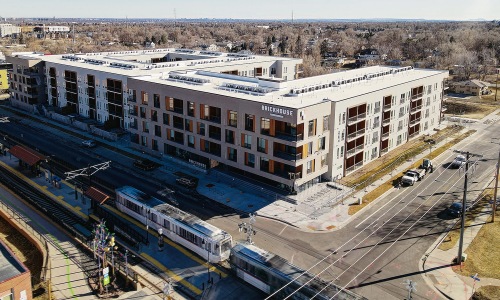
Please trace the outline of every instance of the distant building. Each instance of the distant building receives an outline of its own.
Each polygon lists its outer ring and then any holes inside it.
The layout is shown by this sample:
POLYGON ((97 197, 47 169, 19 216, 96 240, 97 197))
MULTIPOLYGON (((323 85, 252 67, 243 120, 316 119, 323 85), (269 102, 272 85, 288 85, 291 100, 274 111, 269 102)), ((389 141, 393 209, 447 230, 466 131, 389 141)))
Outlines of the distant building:
POLYGON ((145 44, 145 48, 152 49, 154 49, 156 46, 154 42, 146 42, 145 44))
POLYGON ((486 95, 490 93, 490 90, 488 89, 489 83, 484 81, 476 80, 466 80, 468 81, 452 82, 449 85, 449 92, 461 94, 477 96, 481 97, 482 95, 486 95))
POLYGON ((381 59, 385 59, 385 55, 383 55, 381 56, 378 51, 379 50, 373 49, 364 49, 360 51, 360 52, 356 57, 358 60, 363 61, 377 60, 383 58, 381 59))
POLYGON ((22 262, 17 259, 15 255, 4 242, 0 240, 0 299, 16 300, 21 299, 28 300, 32 300, 31 279, 31 275, 30 271, 22 262))
POLYGON ((13 36, 17 36, 20 32, 21 34, 21 28, 18 26, 17 26, 10 24, 0 24, 0 37, 13 36))

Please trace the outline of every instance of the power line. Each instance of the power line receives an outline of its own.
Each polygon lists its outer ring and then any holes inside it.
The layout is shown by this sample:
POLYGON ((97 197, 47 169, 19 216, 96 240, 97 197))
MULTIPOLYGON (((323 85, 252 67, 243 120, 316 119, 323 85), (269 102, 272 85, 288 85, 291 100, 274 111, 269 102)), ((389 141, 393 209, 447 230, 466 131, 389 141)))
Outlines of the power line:
MULTIPOLYGON (((378 221, 374 220, 362 230, 346 242, 339 247, 333 252, 326 256, 308 269, 301 274, 293 280, 289 282, 285 285, 266 298, 268 299, 289 285, 294 282, 303 275, 308 272, 313 268, 320 264, 322 262, 327 259, 332 255, 336 254, 338 250, 342 249, 346 245, 353 240, 367 229, 373 227, 371 226, 378 221)), ((355 248, 365 241, 368 238, 374 234, 387 223, 400 213, 401 211, 413 202, 418 196, 415 197, 404 206, 395 214, 390 218, 381 226, 378 228, 367 237, 357 244, 354 248, 355 248)), ((352 249, 346 254, 345 254, 338 259, 332 263, 325 269, 303 285, 290 295, 288 297, 292 295, 300 289, 305 285, 325 271, 342 258, 352 251, 352 249)), ((393 208, 400 203, 395 203, 391 208, 393 208)), ((391 210, 389 209, 381 216, 383 216, 391 210)), ((440 173, 437 178, 438 178, 444 173, 440 173)), ((422 194, 427 188, 427 187, 422 190, 422 194)))
MULTIPOLYGON (((327 285, 313 296, 313 298, 318 295, 325 289, 344 274, 359 261, 367 255, 387 237, 395 230, 401 226, 406 220, 422 206, 426 202, 422 202, 419 206, 395 227, 379 241, 370 249, 366 252, 345 270, 327 285)), ((416 199, 420 194, 428 188, 426 187, 416 196, 391 217, 390 219, 386 221, 379 227, 367 237, 360 242, 351 249, 345 254, 341 258, 346 256, 348 254, 354 249, 375 233, 386 224, 391 220, 416 199)), ((316 277, 320 275, 338 261, 341 259, 339 258, 315 276, 316 277)), ((294 294, 303 287, 311 281, 311 280, 304 284, 295 291, 292 294, 288 295, 286 299, 294 294)), ((441 200, 447 192, 455 186, 453 184, 445 194, 440 197, 441 200)), ((451 180, 451 177, 441 185, 441 187, 451 180)), ((429 210, 433 208, 438 202, 437 200, 429 209, 429 210)), ((360 272, 355 278, 360 274, 366 270, 366 268, 360 272)), ((341 292, 345 287, 338 291, 341 292)), ((459 181, 457 180, 455 183, 459 181)), ((398 241, 396 240, 394 243, 398 241)), ((410 228, 414 225, 413 224, 410 228)))
MULTIPOLYGON (((413 226, 419 222, 434 206, 438 204, 437 200, 429 209, 402 234, 387 248, 379 255, 374 259, 373 258, 372 263, 376 261, 385 254, 388 250, 392 248, 392 246, 402 238, 409 230, 413 228, 413 226)), ((371 266, 371 264, 366 267, 360 272, 352 279, 337 292, 331 299, 337 295, 343 290, 345 290, 348 285, 371 266)), ((444 197, 445 193, 440 198, 440 199, 444 197)), ((367 253, 371 251, 373 248, 367 252, 367 253)), ((353 264, 354 265, 357 261, 353 264)), ((459 180, 461 179, 460 177, 459 180)))

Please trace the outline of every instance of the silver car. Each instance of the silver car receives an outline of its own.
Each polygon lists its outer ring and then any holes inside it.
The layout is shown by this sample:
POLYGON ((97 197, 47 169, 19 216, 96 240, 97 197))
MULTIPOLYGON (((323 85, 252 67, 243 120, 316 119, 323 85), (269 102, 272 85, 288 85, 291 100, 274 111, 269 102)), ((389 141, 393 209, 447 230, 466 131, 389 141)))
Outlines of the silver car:
POLYGON ((461 155, 458 155, 452 162, 450 166, 450 167, 455 168, 459 168, 466 164, 466 160, 465 156, 461 155))

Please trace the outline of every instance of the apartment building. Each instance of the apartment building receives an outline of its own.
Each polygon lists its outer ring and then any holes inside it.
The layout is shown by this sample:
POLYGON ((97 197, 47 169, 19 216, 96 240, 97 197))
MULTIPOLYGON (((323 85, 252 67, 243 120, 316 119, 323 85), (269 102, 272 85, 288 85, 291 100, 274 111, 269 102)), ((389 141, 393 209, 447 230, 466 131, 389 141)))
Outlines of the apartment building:
POLYGON ((36 56, 45 63, 48 103, 103 123, 131 131, 133 147, 157 155, 168 154, 204 168, 224 168, 290 191, 302 190, 324 179, 329 180, 342 177, 413 138, 430 132, 440 121, 444 79, 449 75, 447 71, 378 66, 300 79, 300 59, 284 58, 180 49, 158 49, 154 50, 72 55, 36 56))
POLYGON ((46 102, 46 91, 44 71, 44 63, 38 56, 41 54, 35 54, 29 52, 19 53, 15 56, 7 56, 6 61, 13 66, 9 73, 9 80, 11 99, 14 105, 24 108, 27 110, 31 110, 34 105, 40 104, 46 102))

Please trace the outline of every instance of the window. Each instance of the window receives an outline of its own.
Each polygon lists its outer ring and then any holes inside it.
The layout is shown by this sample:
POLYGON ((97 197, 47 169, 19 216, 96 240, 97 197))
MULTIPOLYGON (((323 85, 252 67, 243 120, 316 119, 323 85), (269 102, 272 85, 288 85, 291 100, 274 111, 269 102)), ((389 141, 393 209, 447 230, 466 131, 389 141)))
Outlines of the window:
POLYGON ((142 146, 146 146, 147 148, 147 137, 145 136, 141 136, 141 144, 142 146))
POLYGON ((163 136, 161 134, 161 127, 158 125, 156 125, 154 126, 155 130, 155 136, 159 137, 163 136))
POLYGON ((169 125, 170 121, 169 120, 169 115, 167 113, 163 113, 163 124, 168 125, 169 125))
POLYGON ((261 118, 261 134, 269 135, 270 133, 270 119, 266 118, 261 118))
POLYGON ((400 145, 402 142, 402 137, 403 136, 399 135, 398 134, 397 141, 396 145, 400 145))
POLYGON ((243 134, 242 146, 246 148, 251 149, 252 145, 252 137, 249 135, 243 134))
POLYGON ((264 153, 267 153, 267 140, 262 138, 258 138, 257 141, 257 151, 264 153))
POLYGON ((143 105, 147 105, 148 103, 148 93, 147 93, 143 91, 142 90, 141 102, 143 105))
POLYGON ((160 108, 160 96, 158 94, 154 94, 153 97, 154 103, 154 107, 156 108, 160 108))
POLYGON ((142 118, 146 118, 146 107, 140 107, 140 117, 142 118))
POLYGON ((432 85, 428 85, 427 92, 427 94, 430 94, 432 91, 432 85))
POLYGON ((327 155, 325 154, 321 156, 321 168, 325 167, 327 164, 327 155))
POLYGON ((188 137, 188 147, 195 148, 195 140, 194 136, 190 135, 186 136, 188 137))
POLYGON ((174 99, 172 97, 166 96, 165 99, 165 104, 166 110, 170 111, 174 111, 174 99))
POLYGON ((237 162, 237 150, 233 148, 229 147, 228 148, 228 160, 232 161, 237 162))
POLYGON ((313 136, 316 135, 316 119, 312 120, 310 120, 308 124, 308 134, 309 136, 313 136))
POLYGON ((374 118, 374 122, 373 127, 374 129, 379 127, 380 125, 380 117, 378 116, 374 118))
POLYGON ((157 151, 158 151, 158 141, 153 139, 152 142, 152 150, 157 151))
POLYGON ((325 150, 326 146, 326 137, 323 137, 319 139, 318 142, 318 150, 325 150))
POLYGON ((404 92, 402 95, 401 93, 400 104, 403 104, 405 101, 405 95, 406 95, 404 92))
POLYGON ((187 112, 188 116, 194 117, 195 115, 195 103, 190 101, 187 101, 187 112))
POLYGON ((255 168, 255 158, 254 154, 249 153, 245 152, 245 165, 253 168, 254 166, 255 168))
POLYGON ((329 124, 330 116, 328 115, 326 116, 324 116, 323 119, 323 132, 328 131, 329 129, 329 124))
POLYGON ((204 137, 205 133, 205 124, 203 123, 198 123, 198 133, 199 135, 203 135, 204 137))
POLYGON ((184 128, 186 128, 184 129, 190 132, 193 132, 193 121, 188 119, 184 119, 185 124, 184 128))
POLYGON ((255 128, 255 115, 245 114, 245 130, 254 132, 255 128))
POLYGON ((314 160, 310 161, 309 160, 306 164, 306 170, 307 174, 309 174, 313 172, 314 170, 313 166, 314 160))
POLYGON ((235 142, 235 135, 234 131, 227 129, 225 131, 225 139, 226 143, 234 144, 235 142))
POLYGON ((312 155, 313 151, 313 142, 309 142, 308 145, 308 155, 312 155))
POLYGON ((269 159, 265 157, 261 157, 260 160, 260 170, 265 172, 269 172, 269 159))
POLYGON ((158 120, 158 115, 157 111, 153 110, 151 110, 151 120, 155 122, 159 121, 158 120))
POLYGON ((228 125, 233 127, 237 127, 237 117, 238 113, 235 111, 229 111, 229 120, 228 125))
POLYGON ((373 144, 377 142, 378 142, 379 134, 378 132, 373 132, 372 143, 373 144))

